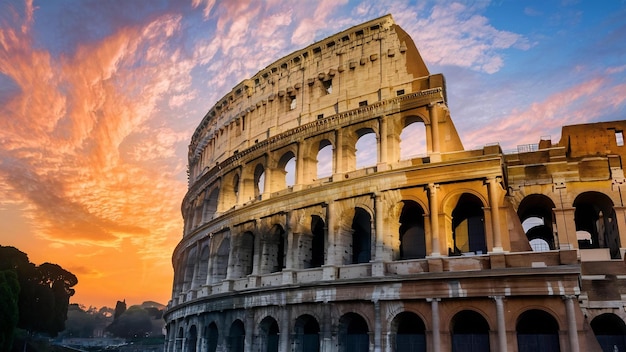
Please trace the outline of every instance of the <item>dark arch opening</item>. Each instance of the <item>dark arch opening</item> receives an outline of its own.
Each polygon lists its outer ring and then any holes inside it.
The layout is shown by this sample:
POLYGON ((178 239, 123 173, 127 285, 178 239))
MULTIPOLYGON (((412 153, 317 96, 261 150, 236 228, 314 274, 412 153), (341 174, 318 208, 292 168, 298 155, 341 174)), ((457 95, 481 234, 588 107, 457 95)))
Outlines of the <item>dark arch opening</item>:
POLYGON ((535 251, 546 249, 537 244, 541 244, 541 242, 536 240, 543 240, 548 246, 550 250, 556 249, 555 237, 553 231, 553 225, 554 221, 553 210, 556 207, 550 198, 541 194, 532 194, 525 197, 521 202, 518 208, 518 216, 523 227, 532 250, 535 251))
POLYGON ((229 348, 228 350, 232 352, 243 352, 244 350, 245 334, 245 330, 243 322, 238 319, 232 323, 229 331, 228 342, 229 348))
POLYGON ((260 199, 261 195, 265 192, 264 185, 265 177, 267 177, 264 166, 262 164, 258 164, 255 168, 254 175, 254 184, 255 190, 254 195, 255 199, 260 199))
POLYGON ((339 351, 346 352, 369 352, 369 329, 367 323, 363 317, 355 313, 347 313, 340 318, 339 323, 339 351))
POLYGON ((294 328, 295 337, 293 342, 294 346, 294 351, 301 352, 319 352, 320 348, 319 336, 320 328, 316 319, 310 315, 306 314, 297 318, 294 328))
POLYGON ((279 345, 279 328, 277 323, 275 319, 271 317, 267 317, 262 320, 260 324, 261 342, 261 351, 270 352, 277 352, 279 345))
POLYGON ((262 263, 261 267, 262 271, 261 273, 276 272, 282 271, 285 266, 285 254, 286 238, 284 228, 276 223, 264 237, 262 248, 262 263))
POLYGON ((591 236, 591 240, 579 240, 579 249, 594 248, 609 248, 611 259, 617 259, 621 258, 619 251, 620 246, 620 242, 617 222, 612 200, 604 194, 599 192, 586 192, 579 195, 575 200, 573 204, 575 208, 575 215, 576 231, 587 231, 591 236))
POLYGON ((403 201, 403 206, 399 221, 401 225, 399 229, 400 234, 400 259, 411 259, 426 258, 426 246, 424 224, 424 211, 420 205, 413 201, 403 201))
POLYGON ((489 334, 489 325, 482 315, 474 311, 469 310, 465 310, 456 314, 452 320, 452 352, 469 352, 490 351, 489 334))
POLYGON ((452 221, 454 245, 454 254, 467 253, 471 253, 482 254, 487 253, 484 225, 484 217, 483 204, 477 196, 465 192, 459 199, 455 208, 452 213, 452 221))
POLYGON ((352 237, 352 264, 363 263, 368 263, 371 259, 371 217, 369 213, 363 209, 356 207, 352 225, 353 232, 352 237))
POLYGON ((516 327, 518 343, 518 352, 545 352, 560 351, 559 340, 559 328, 558 323, 552 315, 544 311, 536 309, 532 309, 521 314, 518 320, 516 327))
POLYGON ((392 326, 396 327, 395 351, 426 352, 426 345, 425 324, 419 316, 411 312, 402 312, 395 317, 392 326))
POLYGON ((215 322, 211 322, 208 327, 206 339, 207 339, 208 352, 216 352, 218 343, 219 334, 217 326, 215 322))
POLYGON ((314 215, 312 216, 311 225, 312 234, 311 251, 310 268, 321 267, 324 263, 325 241, 325 224, 321 217, 314 215))
POLYGON ((626 325, 622 319, 613 313, 604 313, 594 318, 590 324, 593 331, 603 351, 607 351, 612 352, 616 350, 619 351, 626 351, 626 325))
POLYGON ((221 242, 216 254, 212 267, 211 280, 211 284, 225 279, 227 274, 229 256, 230 248, 230 240, 227 236, 221 242))
POLYGON ((189 332, 189 336, 187 340, 187 346, 186 351, 192 352, 196 352, 197 340, 197 329, 195 325, 192 325, 189 332))

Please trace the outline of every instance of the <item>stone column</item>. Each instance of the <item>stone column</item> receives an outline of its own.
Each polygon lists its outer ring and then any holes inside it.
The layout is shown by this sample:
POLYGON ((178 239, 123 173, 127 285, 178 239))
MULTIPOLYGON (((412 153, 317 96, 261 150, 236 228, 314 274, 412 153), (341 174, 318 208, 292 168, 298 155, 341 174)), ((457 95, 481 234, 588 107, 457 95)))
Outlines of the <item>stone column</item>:
POLYGON ((382 331, 381 314, 381 310, 380 303, 377 299, 373 302, 374 304, 374 319, 375 317, 374 326, 374 352, 382 352, 382 345, 381 343, 382 339, 382 331))
POLYGON ((440 329, 440 325, 439 308, 438 304, 440 300, 439 298, 431 298, 426 300, 431 303, 432 337, 432 352, 440 352, 441 350, 440 329))
POLYGON ((428 105, 430 118, 432 139, 432 145, 431 160, 436 162, 440 160, 440 145, 439 122, 439 103, 431 103, 428 105))
POLYGON ((625 259, 626 245, 626 207, 622 206, 614 206, 615 214, 618 227, 620 242, 620 257, 625 259))
POLYGON ((431 225, 431 251, 430 256, 437 257, 441 256, 440 250, 439 237, 439 222, 438 203, 437 190, 439 185, 433 183, 429 183, 428 187, 430 199, 429 209, 431 225))
POLYGON ((265 171, 264 188, 261 199, 265 200, 269 198, 272 191, 271 188, 272 171, 269 166, 265 166, 265 171))
POLYGON ((574 301, 573 301, 576 297, 573 295, 562 296, 565 302, 567 320, 568 332, 568 338, 570 347, 569 351, 574 352, 579 352, 579 346, 578 335, 575 312, 574 301))
POLYGON ((493 234, 493 245, 492 252, 503 252, 502 241, 500 218, 499 199, 498 195, 499 193, 499 183, 497 177, 491 177, 486 181, 489 189, 489 201, 491 209, 491 223, 493 234))
POLYGON ((383 207, 383 195, 378 192, 374 195, 375 209, 375 239, 376 243, 375 260, 378 261, 384 260, 384 242, 383 219, 385 215, 383 207))
POLYGON ((388 157, 388 149, 387 126, 387 121, 385 116, 379 117, 379 158, 378 160, 377 171, 383 171, 387 169, 388 157))
POLYGON ((558 241, 560 245, 560 249, 578 249, 578 244, 576 234, 576 229, 574 216, 575 208, 555 208, 554 211, 558 234, 558 241))
MULTIPOLYGON (((344 172, 343 165, 343 130, 340 128, 335 131, 334 161, 334 166, 335 168, 332 173, 340 176, 344 172)), ((334 181, 338 181, 335 178, 334 181)))
POLYGON ((336 248, 337 244, 336 233, 335 234, 336 226, 336 221, 337 207, 335 201, 330 201, 326 206, 326 220, 327 229, 326 233, 327 237, 327 249, 325 261, 323 267, 323 280, 332 280, 336 279, 336 266, 339 262, 339 258, 337 254, 338 249, 336 248))
POLYGON ((279 345, 279 349, 277 349, 281 352, 288 352, 290 345, 290 312, 288 306, 281 306, 281 319, 280 324, 279 345))
POLYGON ((305 152, 302 140, 298 145, 296 163, 296 172, 295 185, 301 185, 305 184, 305 180, 304 176, 306 173, 305 174, 306 163, 304 162, 305 156, 305 152))
POLYGON ((253 333, 255 328, 254 323, 254 317, 253 310, 246 311, 245 324, 244 348, 244 352, 253 352, 253 333))
POLYGON ((331 332, 332 327, 331 320, 332 322, 331 308, 328 302, 324 302, 322 307, 323 311, 323 315, 324 319, 321 323, 320 339, 321 337, 320 346, 320 352, 336 352, 336 348, 333 347, 332 330, 331 332))
POLYGON ((503 300, 503 296, 493 296, 492 299, 494 299, 496 306, 496 311, 498 339, 498 343, 499 351, 507 351, 507 341, 505 321, 505 317, 503 300))

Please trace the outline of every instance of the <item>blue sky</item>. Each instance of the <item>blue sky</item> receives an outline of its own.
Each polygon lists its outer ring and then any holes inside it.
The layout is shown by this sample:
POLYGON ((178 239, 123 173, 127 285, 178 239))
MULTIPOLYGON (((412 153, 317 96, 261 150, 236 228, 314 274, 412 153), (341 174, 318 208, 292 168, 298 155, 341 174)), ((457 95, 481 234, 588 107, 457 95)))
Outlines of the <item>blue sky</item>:
POLYGON ((3 225, 0 244, 16 246, 29 254, 33 262, 53 261, 78 275, 80 281, 74 301, 101 306, 125 298, 131 303, 149 299, 166 302, 171 292, 171 252, 183 233, 179 206, 186 189, 186 155, 192 132, 212 105, 238 83, 283 56, 351 26, 389 13, 413 38, 431 73, 442 73, 446 76, 450 111, 466 150, 497 142, 507 151, 520 144, 537 143, 540 137, 549 135, 556 144, 562 125, 624 119, 626 108, 626 3, 622 1, 327 1, 108 0, 0 1, 0 221, 3 225))

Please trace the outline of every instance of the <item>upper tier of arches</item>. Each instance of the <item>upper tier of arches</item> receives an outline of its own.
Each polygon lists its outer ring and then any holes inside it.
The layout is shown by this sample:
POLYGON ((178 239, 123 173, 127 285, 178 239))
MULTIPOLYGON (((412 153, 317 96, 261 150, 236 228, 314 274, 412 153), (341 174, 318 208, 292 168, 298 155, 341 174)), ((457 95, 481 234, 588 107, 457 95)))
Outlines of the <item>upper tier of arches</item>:
POLYGON ((191 184, 201 175, 225 160, 263 141, 287 131, 326 117, 401 95, 437 87, 444 89, 444 81, 441 75, 430 75, 410 37, 387 15, 339 33, 282 58, 236 86, 210 109, 194 132, 189 148, 189 176, 191 184))

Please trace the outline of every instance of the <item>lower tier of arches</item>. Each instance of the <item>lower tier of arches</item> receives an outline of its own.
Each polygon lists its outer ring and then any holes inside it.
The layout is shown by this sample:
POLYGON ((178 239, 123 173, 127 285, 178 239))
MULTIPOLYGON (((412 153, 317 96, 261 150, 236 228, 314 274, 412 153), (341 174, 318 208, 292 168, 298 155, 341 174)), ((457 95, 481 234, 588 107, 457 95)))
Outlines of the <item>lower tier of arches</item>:
POLYGON ((206 308, 214 306, 211 301, 199 301, 185 307, 185 314, 167 317, 166 352, 229 351, 277 351, 326 352, 407 351, 411 352, 426 351, 602 351, 589 324, 586 324, 575 295, 556 295, 552 296, 500 296, 465 298, 448 298, 353 301, 322 301, 266 306, 250 297, 247 308, 211 310, 206 308))

